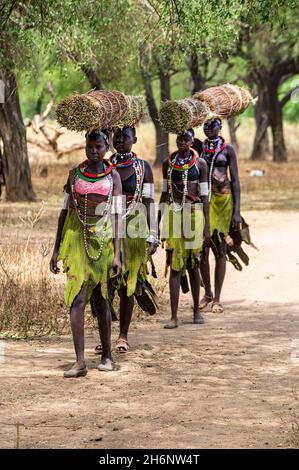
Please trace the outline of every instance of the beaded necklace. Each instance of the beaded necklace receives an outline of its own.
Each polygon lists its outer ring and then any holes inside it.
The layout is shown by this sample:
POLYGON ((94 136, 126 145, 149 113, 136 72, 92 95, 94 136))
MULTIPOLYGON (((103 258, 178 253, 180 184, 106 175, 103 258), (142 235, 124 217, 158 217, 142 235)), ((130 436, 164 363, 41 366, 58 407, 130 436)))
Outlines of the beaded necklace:
POLYGON ((133 152, 129 152, 131 153, 121 154, 116 153, 114 157, 113 156, 112 162, 113 166, 117 168, 126 168, 132 166, 137 158, 138 158, 136 154, 133 152), (128 160, 126 161, 122 161, 125 159, 124 158, 128 157, 128 156, 132 157, 128 160))
POLYGON ((188 175, 189 169, 193 167, 197 157, 197 155, 194 151, 192 157, 189 156, 187 161, 183 161, 183 162, 179 160, 179 156, 177 153, 173 158, 172 154, 169 156, 168 161, 167 179, 168 187, 168 191, 170 198, 170 203, 175 213, 181 211, 186 201, 186 198, 188 194, 188 189, 187 185, 188 181, 188 175), (180 204, 174 201, 173 191, 172 184, 172 171, 178 171, 182 172, 183 191, 183 195, 180 204))
POLYGON ((112 201, 113 185, 113 179, 111 174, 107 174, 109 181, 110 185, 108 197, 101 219, 101 227, 93 228, 98 225, 99 219, 94 223, 87 223, 88 193, 88 184, 86 180, 85 186, 84 207, 84 213, 82 218, 82 216, 78 202, 75 189, 75 181, 81 177, 75 174, 71 185, 71 189, 77 215, 79 220, 83 227, 83 237, 85 249, 87 256, 93 261, 97 261, 99 260, 103 250, 107 224, 109 216, 111 212, 112 201), (95 256, 91 255, 89 250, 88 243, 87 231, 91 232, 96 230, 97 234, 102 231, 102 235, 100 241, 100 248, 98 254, 95 256))
MULTIPOLYGON (((141 163, 136 153, 132 152, 132 158, 128 161, 119 163, 119 162, 116 156, 120 154, 116 154, 112 161, 115 168, 125 168, 133 166, 135 174, 136 180, 136 185, 134 194, 131 202, 128 206, 125 212, 122 217, 125 218, 129 216, 136 206, 140 199, 141 195, 142 184, 143 176, 143 171, 141 163)), ((124 154, 127 155, 129 154, 124 154)))
POLYGON ((86 170, 88 162, 88 160, 85 160, 84 162, 77 166, 75 171, 77 176, 86 181, 93 182, 94 182, 106 176, 112 171, 113 167, 112 163, 107 160, 103 160, 103 164, 104 172, 96 174, 87 172, 86 170), (105 169, 105 165, 107 166, 106 171, 105 169))
POLYGON ((222 151, 225 147, 225 141, 222 137, 218 137, 218 138, 211 142, 213 142, 217 141, 216 146, 213 150, 206 148, 206 144, 209 139, 207 139, 204 143, 203 147, 202 158, 204 158, 207 163, 209 167, 209 179, 208 183, 209 187, 209 202, 211 201, 212 189, 212 176, 215 162, 217 157, 222 151), (209 154, 213 154, 211 159, 209 154))
POLYGON ((190 169, 195 163, 197 156, 197 155, 193 150, 193 156, 189 156, 187 160, 185 161, 184 159, 180 159, 178 153, 174 156, 174 158, 171 154, 168 159, 168 164, 172 169, 180 171, 185 171, 190 169))

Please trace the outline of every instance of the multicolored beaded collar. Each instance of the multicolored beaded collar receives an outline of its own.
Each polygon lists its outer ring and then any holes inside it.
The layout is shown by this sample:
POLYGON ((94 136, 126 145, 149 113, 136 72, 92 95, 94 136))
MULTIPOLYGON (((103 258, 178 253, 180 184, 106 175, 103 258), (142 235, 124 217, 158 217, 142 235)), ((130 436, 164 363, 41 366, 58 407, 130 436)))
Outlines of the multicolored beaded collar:
POLYGON ((112 163, 107 160, 103 160, 103 165, 104 169, 106 164, 107 167, 104 172, 96 174, 90 173, 84 170, 84 168, 87 164, 89 160, 85 160, 84 162, 77 166, 75 171, 77 176, 86 181, 93 182, 94 182, 106 176, 112 171, 113 167, 114 167, 112 163))
POLYGON ((189 162, 182 165, 181 165, 174 163, 174 161, 177 155, 177 153, 173 154, 170 155, 168 159, 168 165, 174 170, 181 171, 185 171, 190 169, 195 163, 198 156, 193 150, 193 155, 190 161, 189 162))
POLYGON ((136 153, 132 152, 132 156, 128 161, 122 162, 117 162, 116 158, 115 157, 112 161, 113 166, 117 168, 126 168, 131 166, 134 165, 134 164, 138 158, 136 153))
POLYGON ((207 139, 203 142, 203 151, 204 153, 211 154, 215 153, 216 150, 218 146, 218 143, 220 139, 222 140, 222 144, 218 150, 217 150, 219 154, 225 147, 226 145, 224 138, 220 137, 216 139, 215 140, 215 144, 207 139), (210 147, 207 146, 209 142, 211 143, 210 147))

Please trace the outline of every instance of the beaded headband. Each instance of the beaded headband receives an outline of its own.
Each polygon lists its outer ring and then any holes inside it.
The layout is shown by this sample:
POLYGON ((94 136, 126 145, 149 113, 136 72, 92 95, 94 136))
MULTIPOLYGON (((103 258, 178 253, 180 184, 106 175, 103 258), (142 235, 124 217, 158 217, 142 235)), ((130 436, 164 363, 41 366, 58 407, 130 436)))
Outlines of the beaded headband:
POLYGON ((186 129, 185 134, 186 134, 190 136, 192 140, 194 140, 194 136, 191 131, 187 130, 186 129))
POLYGON ((108 145, 109 145, 109 139, 108 137, 103 131, 99 130, 94 130, 87 132, 85 135, 86 138, 90 137, 92 135, 96 135, 103 138, 108 145))
POLYGON ((194 140, 194 136, 191 131, 187 130, 186 130, 180 134, 178 135, 183 135, 187 134, 192 140, 194 140))
POLYGON ((213 118, 208 120, 204 123, 204 127, 209 127, 214 125, 215 124, 219 124, 220 127, 222 124, 222 122, 220 118, 213 118))

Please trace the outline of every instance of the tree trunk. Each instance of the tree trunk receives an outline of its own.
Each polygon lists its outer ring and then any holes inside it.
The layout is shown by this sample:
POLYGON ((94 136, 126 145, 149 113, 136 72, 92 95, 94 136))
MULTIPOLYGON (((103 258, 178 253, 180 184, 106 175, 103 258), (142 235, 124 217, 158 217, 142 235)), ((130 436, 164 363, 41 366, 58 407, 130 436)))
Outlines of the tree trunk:
POLYGON ((161 70, 159 74, 160 86, 160 93, 161 101, 165 101, 170 99, 170 79, 168 74, 166 74, 162 71, 161 70))
POLYGON ((98 71, 94 70, 91 66, 85 65, 80 65, 81 70, 82 70, 89 82, 92 87, 96 90, 100 90, 104 88, 100 77, 98 71))
POLYGON ((31 179, 31 174, 28 157, 26 135, 26 129, 23 123, 21 112, 17 85, 15 75, 11 72, 1 76, 5 84, 5 102, 0 105, 0 134, 3 142, 4 156, 4 174, 6 185, 6 198, 10 201, 33 201, 37 199, 33 189, 31 179))
POLYGON ((86 77, 93 89, 98 90, 100 90, 104 88, 101 79, 100 75, 100 71, 97 66, 95 68, 90 65, 82 63, 82 60, 81 55, 74 51, 68 51, 68 56, 73 62, 77 63, 86 77))
POLYGON ((205 87, 205 81, 199 71, 198 61, 198 57, 196 53, 191 53, 188 60, 187 59, 187 64, 189 68, 191 76, 193 83, 192 94, 193 94, 204 89, 205 87))
POLYGON ((239 126, 236 123, 236 121, 235 116, 232 116, 227 119, 228 123, 229 130, 230 136, 230 142, 233 147, 235 150, 237 152, 239 148, 236 132, 239 126))
POLYGON ((278 98, 278 84, 274 81, 270 79, 268 84, 269 106, 269 123, 271 127, 273 142, 273 162, 287 162, 287 152, 284 139, 283 128, 282 106, 278 98))
POLYGON ((160 122, 156 122, 155 124, 154 122, 156 134, 156 156, 154 164, 156 166, 160 166, 164 160, 168 157, 169 153, 169 137, 167 132, 162 129, 159 123, 160 122))
POLYGON ((267 81, 263 80, 258 84, 258 100, 254 108, 256 129, 255 137, 253 147, 251 154, 250 159, 256 161, 263 160, 267 157, 265 156, 270 153, 269 148, 268 132, 267 131, 269 125, 268 114, 268 96, 266 82, 267 81))
MULTIPOLYGON (((168 157, 169 151, 169 137, 167 132, 162 129, 159 120, 159 115, 157 106, 155 101, 152 87, 151 80, 146 70, 142 67, 141 72, 144 86, 146 97, 147 104, 150 116, 154 125, 156 134, 156 148, 155 165, 161 165, 164 160, 168 157)), ((161 100, 165 100, 170 98, 170 83, 169 76, 164 74, 161 72, 159 77, 160 79, 160 86, 161 100)))

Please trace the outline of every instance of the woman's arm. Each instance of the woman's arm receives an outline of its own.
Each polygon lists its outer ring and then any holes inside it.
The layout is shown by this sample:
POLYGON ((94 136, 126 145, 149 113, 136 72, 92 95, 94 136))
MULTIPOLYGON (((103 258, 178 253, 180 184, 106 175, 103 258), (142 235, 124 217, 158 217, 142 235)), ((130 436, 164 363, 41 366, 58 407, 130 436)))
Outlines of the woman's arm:
POLYGON ((232 193, 234 205, 234 208, 232 224, 234 229, 236 230, 240 228, 241 221, 240 208, 240 184, 238 172, 238 167, 236 154, 232 146, 228 144, 227 148, 227 152, 229 163, 229 167, 231 179, 232 187, 232 193))
POLYGON ((152 170, 148 162, 144 161, 144 178, 142 192, 142 200, 144 205, 146 209, 147 219, 147 224, 149 229, 150 235, 148 239, 148 243, 150 244, 149 254, 153 254, 156 250, 158 245, 157 240, 156 214, 155 210, 154 199, 154 180, 152 170))
MULTIPOLYGON (((62 233, 65 221, 67 215, 70 195, 68 192, 65 192, 64 200, 64 204, 62 209, 59 215, 57 227, 56 237, 52 256, 50 262, 50 268, 51 272, 55 274, 59 272, 59 268, 57 266, 57 258, 62 236, 62 233)), ((68 183, 67 181, 66 188, 68 188, 68 183)))
POLYGON ((205 161, 201 158, 199 160, 199 167, 200 171, 199 178, 199 183, 200 189, 201 199, 203 206, 203 210, 205 222, 204 231, 204 238, 206 242, 210 237, 210 222, 209 211, 208 188, 208 174, 207 165, 205 161))
POLYGON ((163 177, 162 184, 162 190, 160 199, 159 203, 158 216, 157 227, 158 225, 158 234, 160 237, 160 225, 164 210, 167 199, 167 174, 168 162, 166 159, 163 163, 162 168, 162 173, 163 177))
POLYGON ((121 210, 122 206, 121 202, 122 192, 122 186, 120 177, 117 171, 113 170, 113 206, 118 209, 113 211, 114 213, 113 221, 114 219, 114 256, 113 267, 114 275, 116 276, 120 275, 121 271, 120 250, 120 235, 122 232, 122 212, 121 210))

